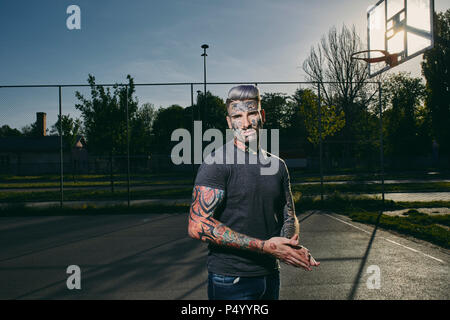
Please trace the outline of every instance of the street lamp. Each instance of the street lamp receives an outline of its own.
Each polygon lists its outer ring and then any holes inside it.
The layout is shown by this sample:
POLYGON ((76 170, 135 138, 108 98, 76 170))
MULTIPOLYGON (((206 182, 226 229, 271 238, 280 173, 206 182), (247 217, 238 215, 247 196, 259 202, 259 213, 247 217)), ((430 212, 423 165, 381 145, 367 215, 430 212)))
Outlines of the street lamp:
POLYGON ((203 118, 205 121, 206 122, 206 85, 206 58, 207 54, 206 53, 206 49, 210 47, 206 44, 203 44, 201 47, 204 51, 202 55, 200 55, 204 57, 204 104, 203 113, 203 118))

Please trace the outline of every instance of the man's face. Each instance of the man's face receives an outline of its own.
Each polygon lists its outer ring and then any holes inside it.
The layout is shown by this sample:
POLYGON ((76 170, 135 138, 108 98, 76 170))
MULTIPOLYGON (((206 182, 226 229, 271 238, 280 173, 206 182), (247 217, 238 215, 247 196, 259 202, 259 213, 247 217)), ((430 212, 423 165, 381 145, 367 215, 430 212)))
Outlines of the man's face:
POLYGON ((253 140, 257 138, 258 134, 258 130, 261 129, 265 119, 264 111, 258 108, 258 102, 254 100, 237 100, 231 102, 229 107, 228 112, 227 120, 229 128, 233 130, 235 137, 239 140, 245 143, 253 140))

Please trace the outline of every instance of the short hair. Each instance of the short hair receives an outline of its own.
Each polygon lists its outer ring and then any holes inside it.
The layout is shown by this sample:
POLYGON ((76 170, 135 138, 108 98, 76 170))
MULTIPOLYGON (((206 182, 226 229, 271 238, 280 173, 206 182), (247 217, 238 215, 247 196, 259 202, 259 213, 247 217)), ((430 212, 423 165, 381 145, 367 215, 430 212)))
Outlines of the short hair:
POLYGON ((231 102, 237 100, 254 100, 258 102, 258 107, 260 108, 261 97, 260 96, 260 92, 257 86, 251 85, 241 85, 233 87, 229 90, 228 95, 226 102, 227 111, 229 107, 231 102))

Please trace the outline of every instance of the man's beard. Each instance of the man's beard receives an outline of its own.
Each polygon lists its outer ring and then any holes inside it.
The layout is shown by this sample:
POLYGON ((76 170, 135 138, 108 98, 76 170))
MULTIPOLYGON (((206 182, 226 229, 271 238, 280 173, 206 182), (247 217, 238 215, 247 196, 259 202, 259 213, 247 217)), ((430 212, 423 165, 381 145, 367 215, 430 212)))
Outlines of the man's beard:
POLYGON ((236 139, 235 143, 240 144, 245 150, 245 151, 253 153, 257 153, 260 148, 259 137, 259 129, 255 129, 251 128, 253 129, 241 130, 235 130, 235 139, 236 139))
POLYGON ((239 129, 234 129, 234 136, 240 141, 247 144, 252 141, 253 141, 257 140, 258 134, 257 129, 251 128, 245 130, 239 129))
POLYGON ((247 144, 250 142, 257 141, 259 136, 259 130, 263 128, 263 125, 261 119, 258 119, 257 123, 246 129, 233 129, 235 134, 235 137, 242 142, 247 144))

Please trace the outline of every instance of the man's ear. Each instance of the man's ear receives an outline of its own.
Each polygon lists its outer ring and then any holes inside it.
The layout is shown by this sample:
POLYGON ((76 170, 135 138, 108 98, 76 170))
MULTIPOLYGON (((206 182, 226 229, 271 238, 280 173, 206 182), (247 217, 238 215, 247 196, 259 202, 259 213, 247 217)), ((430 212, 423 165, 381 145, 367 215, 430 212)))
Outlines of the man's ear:
POLYGON ((265 123, 266 119, 265 118, 265 110, 263 109, 261 109, 260 113, 261 111, 261 117, 262 123, 265 123))
POLYGON ((228 116, 226 116, 226 118, 228 125, 229 129, 232 129, 231 120, 232 119, 228 116))

